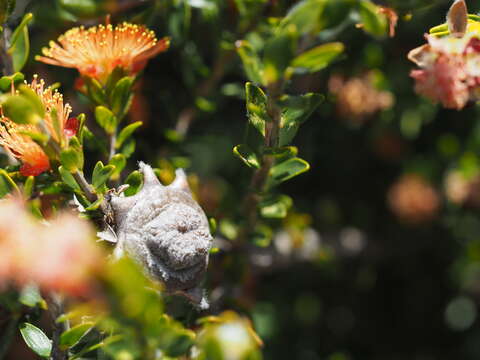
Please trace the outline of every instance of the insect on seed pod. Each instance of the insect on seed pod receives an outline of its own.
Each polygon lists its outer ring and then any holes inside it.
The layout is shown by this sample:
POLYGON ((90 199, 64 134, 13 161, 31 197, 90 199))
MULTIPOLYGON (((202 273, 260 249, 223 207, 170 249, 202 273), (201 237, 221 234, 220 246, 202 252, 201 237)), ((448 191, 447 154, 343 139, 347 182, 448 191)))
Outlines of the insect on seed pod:
POLYGON ((115 256, 119 257, 126 253, 144 267, 149 276, 164 283, 168 292, 173 293, 179 293, 185 296, 201 310, 209 307, 200 285, 207 267, 209 254, 212 243, 208 220, 204 212, 193 198, 183 170, 177 170, 174 182, 168 186, 162 185, 149 165, 140 161, 139 166, 144 178, 143 188, 134 196, 126 197, 113 194, 109 201, 114 213, 116 228, 116 243, 115 256))

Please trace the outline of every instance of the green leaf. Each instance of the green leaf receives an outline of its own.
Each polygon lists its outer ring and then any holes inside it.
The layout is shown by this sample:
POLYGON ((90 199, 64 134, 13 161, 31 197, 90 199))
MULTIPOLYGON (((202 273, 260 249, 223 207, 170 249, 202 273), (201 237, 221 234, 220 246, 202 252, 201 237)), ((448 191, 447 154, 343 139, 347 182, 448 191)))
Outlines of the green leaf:
POLYGON ((112 157, 112 158, 109 163, 109 165, 113 165, 115 168, 114 172, 112 173, 111 178, 113 180, 117 180, 120 176, 121 172, 122 172, 126 165, 127 161, 124 155, 122 154, 117 154, 112 157))
MULTIPOLYGON (((105 350, 114 343, 122 340, 124 336, 120 335, 113 335, 102 339, 101 340, 93 341, 86 343, 84 347, 73 355, 69 357, 69 360, 85 359, 83 356, 96 350, 101 348, 105 350)), ((122 356, 120 357, 114 357, 114 359, 122 359, 120 358, 126 354, 124 353, 119 355, 122 356)), ((83 344, 84 339, 81 339, 80 343, 76 346, 83 344)), ((86 337, 90 336, 86 333, 86 337)), ((100 356, 97 357, 100 358, 100 356)))
POLYGON ((193 332, 186 329, 182 329, 168 328, 168 335, 165 331, 161 341, 161 347, 167 356, 174 357, 178 357, 182 355, 185 355, 194 343, 195 336, 193 332))
POLYGON ((233 152, 236 156, 240 158, 248 167, 253 168, 257 168, 257 169, 261 167, 260 160, 258 156, 249 146, 244 144, 241 144, 234 147, 233 152))
POLYGON ((304 160, 296 157, 287 160, 275 165, 270 169, 269 176, 267 183, 270 188, 301 174, 309 170, 311 166, 304 160))
POLYGON ((10 47, 7 52, 11 55, 13 64, 13 68, 15 72, 21 71, 27 61, 29 56, 30 46, 29 40, 28 25, 33 19, 33 14, 27 13, 23 18, 21 22, 12 34, 11 43, 10 47))
POLYGON ((70 172, 66 170, 63 166, 60 166, 58 169, 60 175, 64 183, 74 190, 78 191, 82 191, 80 187, 70 172))
POLYGON ((438 35, 436 34, 441 34, 446 33, 444 34, 449 34, 449 32, 448 25, 445 23, 431 28, 430 29, 428 33, 438 35))
POLYGON ((363 25, 363 29, 368 33, 374 36, 382 37, 387 35, 388 23, 387 19, 385 15, 379 12, 379 7, 373 3, 367 0, 362 0, 358 3, 359 9, 359 14, 363 25))
POLYGON ((26 199, 30 198, 32 194, 35 182, 35 177, 33 176, 28 176, 26 180, 23 187, 23 193, 26 199))
POLYGON ((344 51, 344 45, 339 42, 334 42, 321 45, 313 48, 307 51, 296 57, 293 61, 291 65, 295 68, 301 68, 306 70, 311 73, 316 72, 325 68, 334 60, 344 51))
POLYGON ((217 228, 217 222, 215 218, 211 217, 207 220, 209 221, 209 226, 210 232, 213 236, 216 232, 217 228))
POLYGON ((107 134, 111 135, 115 132, 117 125, 117 119, 116 117, 111 110, 104 106, 97 106, 95 110, 95 117, 98 124, 105 130, 107 134))
POLYGON ((240 40, 235 43, 237 51, 241 59, 243 64, 243 68, 248 79, 256 83, 262 83, 263 73, 263 66, 258 55, 248 41, 244 40, 240 40))
POLYGON ((104 166, 102 162, 98 161, 95 166, 93 171, 92 180, 92 184, 94 188, 98 191, 100 190, 115 170, 115 166, 111 165, 104 166))
POLYGON ((94 325, 94 322, 88 322, 81 324, 77 325, 66 331, 61 334, 60 339, 60 347, 65 350, 71 347, 80 341, 80 339, 84 336, 91 330, 94 325))
POLYGON ((279 195, 275 196, 270 196, 262 200, 259 205, 262 217, 267 218, 281 219, 286 217, 289 209, 290 209, 293 203, 292 199, 288 196, 284 195, 279 195))
POLYGON ((63 167, 70 172, 73 173, 83 168, 83 153, 74 147, 70 147, 61 151, 60 157, 60 161, 63 167))
POLYGON ((264 138, 265 134, 265 122, 271 120, 267 113, 267 98, 265 94, 262 89, 258 87, 251 83, 246 83, 246 96, 247 114, 250 122, 253 127, 257 129, 264 138))
POLYGON ((285 158, 285 159, 293 157, 297 155, 298 154, 298 150, 296 147, 292 146, 282 146, 284 147, 269 148, 265 148, 263 153, 266 155, 272 156, 276 158, 285 158))
POLYGON ((108 78, 105 85, 105 89, 106 93, 111 95, 112 92, 114 88, 117 84, 119 80, 126 76, 126 70, 121 67, 122 66, 117 66, 108 77, 108 78))
POLYGON ((219 224, 219 232, 228 239, 232 240, 236 239, 240 231, 238 225, 233 222, 232 220, 228 219, 222 219, 219 224))
POLYGON ((297 37, 295 31, 288 27, 287 30, 268 40, 265 45, 264 58, 264 63, 263 84, 272 84, 278 81, 283 77, 286 70, 295 54, 297 37))
POLYGON ((133 96, 132 88, 135 78, 127 76, 118 81, 113 90, 110 97, 111 110, 116 116, 120 120, 126 115, 130 107, 133 96))
POLYGON ((19 93, 31 102, 34 107, 35 111, 38 115, 42 120, 45 116, 45 108, 42 101, 35 91, 28 86, 26 85, 20 85, 18 89, 19 93))
POLYGON ((135 151, 136 146, 136 142, 135 139, 131 138, 129 138, 124 144, 121 149, 121 153, 127 158, 129 158, 135 151))
POLYGON ((12 81, 15 86, 16 84, 24 82, 25 76, 21 72, 17 72, 9 76, 4 76, 0 78, 0 90, 3 92, 9 92, 11 89, 12 81))
MULTIPOLYGON (((103 350, 108 356, 108 358, 121 360, 126 359, 126 360, 135 359, 141 359, 141 349, 138 343, 134 341, 131 337, 122 337, 122 338, 105 346, 103 350)), ((162 359, 166 357, 162 355, 162 359)), ((166 360, 171 360, 167 358, 166 360)))
POLYGON ((35 105, 27 97, 20 95, 6 95, 2 97, 2 108, 4 115, 16 123, 21 124, 37 124, 41 119, 37 112, 35 105))
POLYGON ((297 30, 301 33, 313 33, 319 31, 319 20, 323 13, 327 0, 305 0, 299 2, 293 7, 290 10, 282 21, 281 25, 285 27, 292 24, 296 26, 297 30))
POLYGON ((19 300, 22 304, 29 307, 33 307, 40 306, 40 307, 45 309, 46 307, 46 303, 45 301, 40 294, 38 286, 34 285, 35 284, 31 284, 23 287, 20 293, 19 300))
POLYGON ((133 134, 133 132, 143 124, 141 121, 137 121, 123 128, 120 132, 117 138, 116 147, 117 149, 121 147, 126 140, 133 134))
POLYGON ((136 170, 129 174, 129 175, 125 181, 125 183, 129 185, 129 186, 125 191, 125 196, 130 196, 134 195, 139 191, 143 184, 143 175, 138 171, 136 170))
POLYGON ((18 191, 18 188, 16 184, 13 180, 4 169, 0 169, 0 198, 2 198, 6 195, 10 193, 14 190, 18 191))
POLYGON ((242 17, 246 17, 248 18, 256 15, 260 11, 263 9, 264 4, 268 2, 270 0, 235 0, 235 3, 238 9, 238 10, 242 17))
POLYGON ((58 0, 59 5, 65 10, 74 15, 74 16, 90 18, 96 16, 99 9, 99 5, 93 0, 58 0))
POLYGON ((7 22, 9 16, 11 15, 15 8, 15 5, 16 1, 14 0, 0 0, 0 24, 3 24, 7 22))
POLYGON ((89 97, 95 104, 99 105, 106 104, 107 102, 107 96, 102 86, 96 79, 87 77, 83 77, 83 79, 87 88, 87 92, 89 97))
POLYGON ((260 247, 267 247, 270 245, 273 238, 273 231, 270 227, 261 224, 256 227, 255 228, 252 234, 252 243, 260 247))
POLYGON ((102 193, 98 193, 100 194, 97 194, 97 200, 87 207, 86 208, 85 210, 88 212, 95 211, 99 209, 104 200, 104 196, 102 193))
POLYGON ((86 115, 83 113, 82 113, 77 116, 78 126, 78 128, 76 136, 77 136, 79 140, 83 147, 84 135, 84 131, 86 128, 85 124, 86 120, 86 115))
POLYGON ((308 93, 308 94, 297 96, 285 96, 280 99, 280 103, 282 110, 280 129, 279 134, 279 146, 283 146, 289 144, 295 136, 301 124, 305 122, 317 108, 324 99, 324 98, 321 94, 308 93))
POLYGON ((20 325, 20 331, 22 336, 28 347, 34 351, 38 355, 44 358, 48 358, 50 355, 52 347, 52 343, 50 339, 46 336, 42 330, 31 324, 25 322, 20 325))

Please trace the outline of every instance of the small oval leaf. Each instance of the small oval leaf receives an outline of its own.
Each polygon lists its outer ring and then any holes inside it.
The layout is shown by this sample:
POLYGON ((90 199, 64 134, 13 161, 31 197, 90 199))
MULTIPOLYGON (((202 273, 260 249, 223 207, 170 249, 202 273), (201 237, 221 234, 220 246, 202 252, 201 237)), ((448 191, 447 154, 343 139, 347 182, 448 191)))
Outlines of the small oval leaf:
POLYGON ((34 351, 38 355, 44 358, 48 358, 50 355, 52 347, 52 342, 45 334, 42 330, 31 324, 27 322, 20 324, 20 331, 22 336, 28 347, 34 351))

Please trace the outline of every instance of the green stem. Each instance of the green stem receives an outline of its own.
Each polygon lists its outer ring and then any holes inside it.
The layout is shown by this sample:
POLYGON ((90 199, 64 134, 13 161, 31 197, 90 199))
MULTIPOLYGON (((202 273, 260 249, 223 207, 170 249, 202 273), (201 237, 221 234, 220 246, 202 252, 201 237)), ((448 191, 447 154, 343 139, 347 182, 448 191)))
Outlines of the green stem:
MULTIPOLYGON (((266 184, 270 170, 274 163, 273 157, 267 155, 263 155, 260 168, 256 170, 252 177, 250 185, 250 190, 245 199, 244 207, 245 215, 247 221, 239 233, 239 245, 243 244, 247 241, 248 237, 255 228, 258 221, 258 206, 261 199, 261 193, 265 191, 266 184)), ((266 122, 265 135, 265 147, 277 147, 279 143, 279 132, 281 121, 281 109, 278 105, 278 100, 282 94, 284 83, 282 80, 267 87, 267 112, 271 121, 266 122)))

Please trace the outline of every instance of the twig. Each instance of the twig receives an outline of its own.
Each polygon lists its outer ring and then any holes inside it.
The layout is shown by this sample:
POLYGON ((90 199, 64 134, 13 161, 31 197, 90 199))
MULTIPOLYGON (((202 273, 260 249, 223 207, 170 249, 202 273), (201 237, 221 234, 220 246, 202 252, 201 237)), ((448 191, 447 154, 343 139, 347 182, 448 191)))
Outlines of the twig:
POLYGON ((95 202, 98 198, 91 186, 87 181, 84 176, 82 172, 78 171, 74 172, 72 175, 82 190, 85 194, 86 198, 91 202, 95 202))
MULTIPOLYGON (((262 166, 253 174, 250 186, 250 190, 245 199, 244 206, 245 216, 247 220, 239 234, 237 243, 241 246, 246 242, 248 236, 254 229, 258 220, 258 213, 257 208, 261 198, 260 194, 264 191, 270 170, 273 165, 273 157, 268 155, 263 155, 262 162, 262 166)), ((267 112, 271 121, 266 122, 265 135, 265 147, 274 147, 278 146, 279 138, 279 133, 281 118, 281 109, 278 105, 278 101, 283 89, 283 81, 279 81, 267 87, 267 112)))
MULTIPOLYGON (((229 50, 222 53, 222 55, 218 58, 213 66, 213 70, 210 77, 201 82, 194 92, 194 97, 207 97, 222 79, 225 73, 227 66, 233 59, 235 54, 235 50, 229 50)), ((182 110, 179 114, 175 130, 184 137, 186 135, 191 124, 198 114, 198 108, 193 105, 182 110)))
POLYGON ((110 144, 109 145, 109 154, 108 161, 110 161, 113 157, 115 154, 115 149, 117 138, 116 129, 114 133, 110 135, 109 140, 110 144))
POLYGON ((4 26, 3 30, 0 37, 0 57, 2 64, 2 68, 4 76, 10 75, 14 73, 12 58, 8 53, 8 49, 10 44, 10 38, 11 32, 8 27, 4 26))
POLYGON ((58 295, 52 293, 47 301, 48 301, 48 309, 52 322, 53 329, 52 336, 52 347, 51 360, 63 360, 67 359, 67 353, 60 348, 60 339, 61 335, 64 331, 68 330, 68 322, 63 322, 59 323, 55 320, 64 313, 64 308, 63 299, 58 295))

